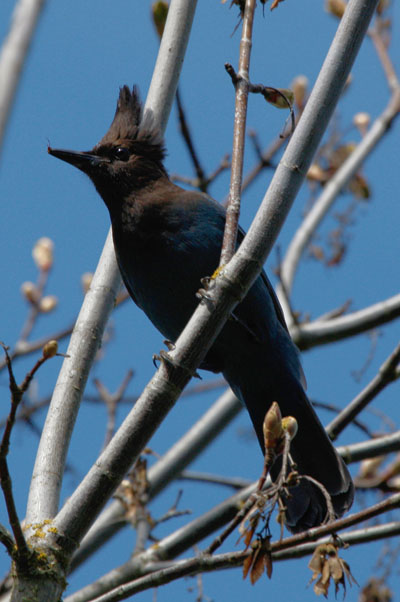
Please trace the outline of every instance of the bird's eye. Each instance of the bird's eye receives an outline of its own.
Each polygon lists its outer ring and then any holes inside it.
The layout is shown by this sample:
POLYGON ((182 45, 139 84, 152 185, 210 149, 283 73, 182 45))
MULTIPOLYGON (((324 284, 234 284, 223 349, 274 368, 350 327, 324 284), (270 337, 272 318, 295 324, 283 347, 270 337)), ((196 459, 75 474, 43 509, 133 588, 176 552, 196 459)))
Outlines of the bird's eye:
POLYGON ((114 154, 115 158, 122 161, 126 161, 128 160, 130 155, 129 150, 125 147, 117 147, 116 149, 115 147, 114 154))

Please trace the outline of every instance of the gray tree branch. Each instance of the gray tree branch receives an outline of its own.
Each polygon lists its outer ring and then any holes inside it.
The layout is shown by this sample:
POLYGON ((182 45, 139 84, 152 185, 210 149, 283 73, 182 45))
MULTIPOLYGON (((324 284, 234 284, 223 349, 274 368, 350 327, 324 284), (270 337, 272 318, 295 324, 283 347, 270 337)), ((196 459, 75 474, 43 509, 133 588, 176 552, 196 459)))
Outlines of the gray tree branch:
POLYGON ((6 127, 13 103, 21 73, 40 14, 45 4, 45 0, 19 0, 14 10, 10 30, 2 46, 0 57, 0 151, 1 149, 6 127))

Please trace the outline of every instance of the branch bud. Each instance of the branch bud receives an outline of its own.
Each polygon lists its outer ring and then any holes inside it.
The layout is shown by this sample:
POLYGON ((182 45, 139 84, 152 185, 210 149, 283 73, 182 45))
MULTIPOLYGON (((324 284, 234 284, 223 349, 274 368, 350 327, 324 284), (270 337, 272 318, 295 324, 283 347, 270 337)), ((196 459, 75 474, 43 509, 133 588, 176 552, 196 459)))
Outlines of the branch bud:
POLYGON ((57 354, 58 348, 58 344, 56 340, 49 340, 44 346, 42 351, 43 357, 43 358, 48 359, 53 357, 57 354))
POLYGON ((362 136, 364 136, 367 132, 370 122, 370 116, 368 113, 364 112, 358 112, 353 118, 353 122, 355 126, 356 126, 362 136))
POLYGON ((339 18, 343 16, 346 6, 346 2, 343 0, 327 0, 326 3, 326 11, 335 16, 339 18))
POLYGON ((39 270, 44 271, 48 271, 52 267, 53 261, 53 252, 54 244, 51 239, 46 237, 41 237, 36 243, 33 248, 32 253, 33 258, 39 270))
POLYGON ((33 283, 29 281, 25 281, 21 286, 21 293, 24 298, 30 303, 34 305, 36 305, 39 299, 39 293, 34 283, 33 283))
POLYGON ((58 303, 58 300, 56 296, 52 295, 49 295, 42 298, 39 303, 39 311, 43 313, 48 313, 54 310, 58 303))
POLYGON ((158 1, 153 3, 151 11, 154 25, 160 38, 162 37, 167 17, 168 13, 168 9, 169 7, 167 2, 163 1, 158 1))
POLYGON ((281 440, 282 436, 282 418, 279 406, 277 402, 273 402, 271 406, 265 416, 263 424, 263 428, 264 440, 266 450, 271 449, 275 449, 279 444, 281 440))
POLYGON ((84 293, 85 295, 88 291, 90 287, 93 277, 93 273, 87 272, 85 272, 81 277, 81 285, 84 293))
POLYGON ((290 441, 292 441, 295 436, 296 436, 298 429, 298 424, 296 418, 292 416, 287 416, 282 419, 282 426, 283 430, 289 434, 290 441))
POLYGON ((294 101, 297 107, 302 108, 304 105, 307 92, 308 84, 308 78, 303 75, 299 75, 293 80, 291 84, 291 88, 293 92, 294 97, 294 101))

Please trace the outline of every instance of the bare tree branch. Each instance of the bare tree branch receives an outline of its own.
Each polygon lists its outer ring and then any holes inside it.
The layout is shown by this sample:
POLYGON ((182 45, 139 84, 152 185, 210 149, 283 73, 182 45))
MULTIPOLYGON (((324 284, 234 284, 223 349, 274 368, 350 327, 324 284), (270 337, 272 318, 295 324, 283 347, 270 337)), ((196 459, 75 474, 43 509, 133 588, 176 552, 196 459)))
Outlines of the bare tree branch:
POLYGON ((227 487, 238 490, 248 487, 251 483, 248 479, 245 479, 241 477, 231 477, 222 475, 218 475, 206 472, 200 472, 191 470, 187 470, 182 472, 178 479, 182 480, 193 481, 218 485, 227 487))
POLYGON ((36 26, 41 12, 45 4, 45 0, 19 0, 13 12, 11 27, 7 37, 3 44, 0 56, 0 150, 1 148, 7 123, 11 110, 17 87, 23 67, 36 26))
MULTIPOLYGON (((157 570, 157 564, 154 565, 154 571, 132 582, 122 586, 96 599, 96 602, 113 602, 127 598, 145 590, 165 584, 186 576, 192 576, 198 573, 203 573, 225 569, 235 568, 242 565, 245 559, 251 551, 245 552, 233 552, 212 556, 199 556, 175 562, 172 566, 168 566, 157 570)), ((386 524, 343 533, 340 537, 342 542, 352 546, 399 535, 400 531, 400 522, 391 522, 386 524)), ((272 552, 272 558, 274 562, 295 558, 299 558, 311 555, 318 544, 330 541, 330 536, 322 539, 279 552, 272 552)), ((78 598, 71 597, 64 602, 78 602, 78 598)))
MULTIPOLYGON (((183 469, 187 467, 220 433, 234 418, 241 411, 242 406, 229 388, 196 423, 148 470, 149 490, 149 496, 150 500, 160 493, 173 479, 178 477, 183 469)), ((83 540, 79 549, 73 557, 72 562, 72 570, 78 566, 101 545, 111 537, 121 528, 126 525, 125 512, 119 501, 113 501, 102 513, 98 518, 83 540)))
MULTIPOLYGON (((157 553, 160 553, 159 560, 169 558, 159 550, 164 550, 164 539, 159 545, 158 551, 150 550, 144 553, 140 563, 138 558, 133 559, 103 577, 96 582, 65 599, 65 602, 86 602, 95 598, 97 602, 123 599, 132 594, 143 590, 134 588, 145 585, 144 590, 154 585, 151 576, 137 577, 157 569, 157 553), (109 592, 102 596, 103 592, 109 592), (127 583, 134 579, 132 583, 127 583)), ((272 543, 271 547, 272 557, 281 560, 287 557, 296 557, 298 552, 299 556, 309 554, 317 544, 316 541, 327 534, 333 533, 396 508, 400 505, 400 494, 396 494, 364 511, 349 516, 324 525, 272 543), (303 549, 302 544, 308 546, 303 549)), ((340 535, 345 543, 347 534, 354 544, 399 534, 400 529, 400 523, 391 523, 382 527, 366 528, 353 533, 340 535)), ((204 559, 211 558, 217 559, 215 564, 210 563, 206 564, 213 571, 231 566, 238 566, 242 563, 247 554, 242 552, 235 552, 212 557, 205 555, 200 555, 201 563, 204 559), (219 563, 221 558, 225 560, 222 568, 219 563), (229 558, 232 564, 226 563, 229 558)), ((174 575, 174 580, 184 575, 179 570, 187 561, 177 561, 173 565, 159 571, 158 575, 174 575)), ((193 563, 191 569, 189 573, 193 573, 193 563)), ((202 566, 199 570, 204 571, 202 566)))
POLYGON ((356 416, 390 383, 399 378, 400 374, 399 370, 400 356, 400 344, 398 344, 394 350, 381 366, 377 375, 371 381, 341 413, 330 422, 326 429, 331 438, 335 440, 348 424, 353 421, 356 416))
MULTIPOLYGON (((327 214, 332 205, 344 187, 354 175, 388 130, 400 111, 400 88, 398 81, 387 106, 382 113, 374 122, 369 130, 354 150, 325 186, 321 194, 295 234, 282 263, 280 271, 282 281, 286 294, 290 294, 298 265, 303 253, 319 225, 327 214)), ((285 304, 285 296, 282 290, 282 285, 278 285, 277 292, 288 319, 288 325, 292 326, 291 314, 285 304)))
POLYGON ((400 293, 394 296, 355 312, 329 320, 317 320, 308 324, 296 325, 292 325, 290 330, 292 338, 301 350, 309 349, 315 346, 341 340, 362 333, 389 322, 400 316, 400 293))
POLYGON ((346 446, 339 446, 337 450, 347 463, 353 463, 358 462, 367 458, 371 458, 392 452, 396 452, 400 450, 400 431, 396 431, 395 433, 353 444, 346 446))
MULTIPOLYGON (((182 553, 233 519, 245 500, 254 492, 257 486, 257 481, 238 492, 190 523, 169 536, 159 544, 160 558, 172 558, 171 551, 175 553, 182 553)), ((104 541, 101 536, 102 532, 107 535, 106 540, 110 535, 110 530, 115 532, 118 526, 122 526, 126 523, 115 501, 110 507, 103 512, 83 541, 82 546, 75 556, 72 565, 73 570, 79 564, 104 541)), ((392 434, 350 445, 338 447, 337 450, 348 463, 355 463, 364 459, 400 450, 400 431, 392 434)), ((139 564, 130 565, 125 567, 131 579, 137 572, 139 564)), ((184 437, 189 441, 196 429, 194 424, 193 429, 184 437)), ((150 492, 152 487, 152 468, 149 472, 150 492)), ((174 458, 173 447, 169 457, 174 458)), ((178 447, 182 447, 182 443, 177 443, 178 447)), ((153 469, 158 468, 156 463, 153 469)), ((156 469, 154 476, 158 475, 156 469)), ((96 596, 100 592, 96 590, 96 596)), ((124 570, 124 577, 127 576, 124 570)))
POLYGON ((220 266, 224 266, 231 258, 235 251, 240 211, 240 203, 245 144, 247 110, 249 87, 249 72, 254 15, 256 0, 246 0, 243 13, 242 33, 239 52, 239 64, 238 75, 234 84, 236 93, 235 98, 235 109, 231 166, 231 173, 229 197, 227 206, 225 227, 220 260, 220 266))

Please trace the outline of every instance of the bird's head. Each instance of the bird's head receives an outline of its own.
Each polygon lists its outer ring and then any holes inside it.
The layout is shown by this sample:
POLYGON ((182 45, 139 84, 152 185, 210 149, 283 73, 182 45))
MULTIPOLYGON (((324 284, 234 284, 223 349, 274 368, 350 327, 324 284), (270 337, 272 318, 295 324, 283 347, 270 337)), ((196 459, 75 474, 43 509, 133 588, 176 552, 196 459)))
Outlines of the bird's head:
POLYGON ((156 180, 166 175, 162 162, 165 155, 162 136, 158 129, 154 125, 153 117, 150 111, 143 116, 139 95, 135 86, 131 92, 127 85, 120 89, 115 116, 109 130, 96 146, 90 151, 79 152, 52 148, 48 147, 48 153, 73 165, 88 175, 107 204, 114 203, 116 199, 123 199, 146 187, 156 180))

